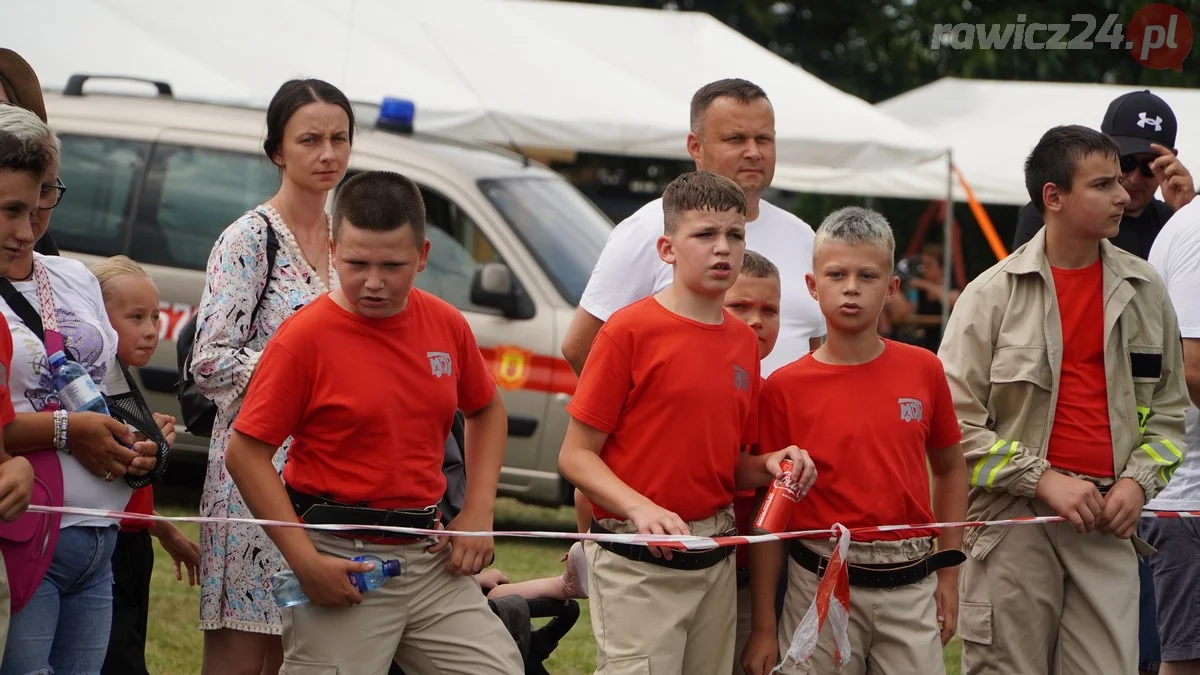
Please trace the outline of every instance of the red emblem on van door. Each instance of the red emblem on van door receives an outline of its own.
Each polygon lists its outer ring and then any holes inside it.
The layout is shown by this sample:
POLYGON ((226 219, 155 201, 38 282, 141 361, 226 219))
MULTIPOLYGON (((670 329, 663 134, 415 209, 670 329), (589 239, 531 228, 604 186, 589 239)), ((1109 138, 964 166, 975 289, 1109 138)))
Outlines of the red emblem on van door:
POLYGON ((514 390, 523 388, 529 379, 534 352, 515 346, 496 345, 494 353, 496 358, 493 364, 493 372, 499 386, 508 390, 514 390))

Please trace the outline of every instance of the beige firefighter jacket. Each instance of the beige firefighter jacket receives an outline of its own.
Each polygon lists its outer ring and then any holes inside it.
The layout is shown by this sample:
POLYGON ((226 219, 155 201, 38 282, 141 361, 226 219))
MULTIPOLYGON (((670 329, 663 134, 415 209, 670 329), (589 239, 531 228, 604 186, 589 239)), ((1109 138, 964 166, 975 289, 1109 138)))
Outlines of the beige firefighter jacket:
MULTIPOLYGON (((968 516, 972 520, 994 520, 1026 515, 1040 477, 1052 465, 1044 458, 1056 410, 1062 359, 1061 324, 1050 266, 1045 254, 1045 228, 1029 242, 969 283, 958 300, 946 328, 939 353, 945 367, 961 429, 970 486, 968 516)), ((1147 262, 1104 241, 1102 245, 1105 351, 1113 457, 1116 477, 1130 477, 1142 487, 1149 502, 1164 486, 1184 456, 1184 416, 1188 403, 1177 319, 1163 283, 1147 262)), ((963 537, 966 549, 980 559, 1004 537, 1007 527, 968 528, 963 537)))

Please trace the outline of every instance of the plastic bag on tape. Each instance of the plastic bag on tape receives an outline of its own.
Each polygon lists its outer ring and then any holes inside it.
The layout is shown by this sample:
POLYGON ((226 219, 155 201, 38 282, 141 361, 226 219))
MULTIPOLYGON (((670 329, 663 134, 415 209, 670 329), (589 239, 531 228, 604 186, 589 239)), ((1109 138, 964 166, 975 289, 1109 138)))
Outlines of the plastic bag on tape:
POLYGON ((835 661, 839 667, 849 663, 851 651, 849 637, 849 617, 850 605, 848 576, 845 563, 850 541, 850 531, 840 524, 836 524, 833 529, 837 534, 836 544, 825 572, 820 581, 812 604, 793 634, 790 646, 779 665, 771 673, 781 673, 783 666, 790 660, 800 665, 815 653, 819 633, 826 621, 830 623, 836 644, 835 661))

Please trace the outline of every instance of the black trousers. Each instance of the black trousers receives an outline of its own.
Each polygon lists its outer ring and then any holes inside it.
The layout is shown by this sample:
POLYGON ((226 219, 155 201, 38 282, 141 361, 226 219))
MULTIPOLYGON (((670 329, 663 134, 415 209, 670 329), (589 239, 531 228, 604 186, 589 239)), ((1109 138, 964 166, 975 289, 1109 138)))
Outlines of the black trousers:
POLYGON ((136 532, 119 532, 112 562, 114 579, 113 592, 113 616, 109 646, 102 671, 103 675, 148 675, 145 659, 145 651, 149 605, 150 584, 154 561, 154 550, 151 536, 148 531, 136 532))

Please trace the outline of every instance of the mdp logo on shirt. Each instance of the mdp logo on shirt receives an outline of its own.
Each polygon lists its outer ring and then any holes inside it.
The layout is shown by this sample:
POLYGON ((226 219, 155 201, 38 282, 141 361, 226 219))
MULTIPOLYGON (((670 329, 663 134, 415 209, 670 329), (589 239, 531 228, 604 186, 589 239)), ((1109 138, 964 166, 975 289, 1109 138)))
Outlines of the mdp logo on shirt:
POLYGON ((900 417, 903 422, 921 421, 923 418, 923 402, 917 399, 905 398, 900 398, 898 401, 900 408, 900 417))
POLYGON ((436 378, 452 375, 452 363, 450 355, 444 352, 426 352, 431 366, 432 375, 436 378))
POLYGON ((750 379, 748 372, 740 366, 735 364, 734 367, 734 385, 736 390, 741 391, 749 391, 750 379))

